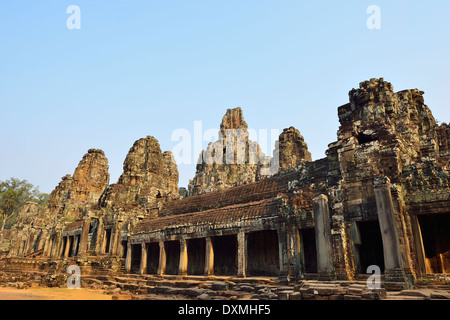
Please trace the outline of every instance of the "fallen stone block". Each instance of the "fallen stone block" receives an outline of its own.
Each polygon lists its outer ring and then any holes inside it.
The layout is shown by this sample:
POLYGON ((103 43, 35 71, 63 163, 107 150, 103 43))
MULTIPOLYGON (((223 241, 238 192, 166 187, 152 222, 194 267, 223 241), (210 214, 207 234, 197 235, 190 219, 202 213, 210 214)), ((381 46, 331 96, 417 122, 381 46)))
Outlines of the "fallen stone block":
POLYGON ((229 288, 229 284, 226 282, 213 282, 211 285, 211 289, 214 290, 228 290, 229 288))
POLYGON ((289 300, 302 300, 302 294, 299 292, 294 292, 289 295, 289 300))
POLYGON ((281 300, 288 300, 290 299, 290 295, 295 292, 292 290, 282 290, 284 291, 279 291, 278 294, 278 299, 281 300))
POLYGON ((187 288, 185 289, 179 290, 179 292, 189 296, 196 296, 196 297, 206 292, 205 291, 204 289, 188 288, 187 288))
POLYGON ((413 296, 417 297, 430 298, 430 295, 427 294, 419 290, 403 290, 397 295, 406 296, 413 296))
POLYGON ((303 300, 315 300, 316 295, 312 293, 302 293, 302 296, 303 300))
POLYGON ((333 294, 335 290, 335 286, 320 286, 318 287, 313 287, 315 291, 316 291, 318 295, 331 295, 333 294))
POLYGON ((211 300, 211 298, 207 293, 204 293, 200 294, 198 297, 197 295, 197 300, 211 300))
POLYGON ((166 293, 173 288, 165 286, 157 286, 159 287, 155 287, 150 291, 153 293, 158 294, 162 294, 166 293))
POLYGON ((253 292, 255 291, 255 287, 247 285, 241 285, 237 287, 239 288, 238 289, 242 291, 249 292, 253 292))

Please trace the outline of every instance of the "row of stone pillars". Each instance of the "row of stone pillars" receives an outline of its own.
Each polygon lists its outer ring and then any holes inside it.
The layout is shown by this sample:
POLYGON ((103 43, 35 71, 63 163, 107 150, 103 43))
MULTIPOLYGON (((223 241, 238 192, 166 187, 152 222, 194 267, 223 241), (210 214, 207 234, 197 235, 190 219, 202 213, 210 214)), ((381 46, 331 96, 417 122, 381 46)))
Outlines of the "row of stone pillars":
POLYGON ((75 256, 78 254, 79 246, 80 235, 76 235, 68 236, 63 237, 63 244, 60 249, 60 253, 59 256, 63 258, 66 258, 70 257, 75 256))
POLYGON ((99 222, 98 228, 95 239, 91 238, 89 235, 91 218, 88 217, 84 218, 81 232, 76 235, 68 236, 70 235, 62 236, 61 230, 48 239, 43 247, 43 256, 53 258, 65 258, 79 254, 84 254, 91 248, 91 242, 94 241, 96 245, 91 249, 97 254, 109 254, 114 255, 119 253, 120 249, 118 244, 119 240, 119 227, 115 227, 105 228, 101 220, 99 222), (72 243, 72 250, 69 249, 72 243))
MULTIPOLYGON (((237 260, 238 270, 237 275, 242 277, 245 276, 245 261, 246 257, 245 242, 245 234, 242 232, 237 234, 237 260)), ((214 250, 211 237, 205 237, 204 271, 203 274, 207 276, 214 274, 214 250)), ((179 242, 180 247, 179 254, 178 275, 187 275, 188 271, 188 262, 187 239, 180 239, 179 242)), ((166 273, 166 262, 167 258, 165 245, 164 241, 158 241, 159 249, 159 257, 157 273, 158 275, 162 275, 166 273)), ((144 242, 140 244, 141 248, 139 272, 141 274, 147 273, 147 256, 149 243, 144 242)), ((130 273, 132 265, 132 245, 129 241, 127 244, 127 251, 125 263, 125 271, 130 273)))

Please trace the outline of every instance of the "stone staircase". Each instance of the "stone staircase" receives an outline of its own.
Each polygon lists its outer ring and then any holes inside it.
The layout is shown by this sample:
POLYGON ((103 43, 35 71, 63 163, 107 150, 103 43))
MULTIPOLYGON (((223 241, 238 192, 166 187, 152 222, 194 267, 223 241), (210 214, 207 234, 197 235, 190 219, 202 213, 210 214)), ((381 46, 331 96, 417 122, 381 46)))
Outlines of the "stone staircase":
MULTIPOLYGON (((276 293, 282 287, 276 284, 276 279, 272 278, 240 278, 213 276, 204 277, 202 276, 172 276, 166 275, 162 276, 148 275, 124 274, 124 275, 113 277, 109 276, 101 277, 82 277, 82 285, 95 289, 102 289, 106 292, 114 295, 119 300, 121 296, 128 297, 132 296, 135 299, 167 299, 230 300, 258 298, 277 299, 278 297, 276 293), (271 295, 263 296, 265 292, 270 292, 271 295)), ((293 286, 286 288, 293 289, 293 286)))
MULTIPOLYGON (((82 278, 83 286, 94 289, 102 289, 105 293, 113 295, 113 299, 148 299, 152 300, 165 299, 212 300, 323 300, 380 300, 388 298, 386 292, 383 288, 376 290, 368 289, 366 281, 362 280, 346 281, 335 281, 323 282, 315 280, 303 280, 295 284, 287 285, 280 284, 276 278, 257 277, 253 278, 244 278, 209 276, 167 276, 125 274, 120 276, 91 277, 87 276, 82 278)), ((408 295, 404 300, 410 299, 408 295)))

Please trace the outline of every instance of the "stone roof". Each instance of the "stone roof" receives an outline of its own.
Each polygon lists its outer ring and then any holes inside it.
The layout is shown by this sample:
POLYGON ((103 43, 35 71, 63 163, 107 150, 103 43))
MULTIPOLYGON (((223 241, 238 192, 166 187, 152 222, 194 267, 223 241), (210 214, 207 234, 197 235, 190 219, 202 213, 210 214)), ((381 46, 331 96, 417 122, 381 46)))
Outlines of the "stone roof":
POLYGON ((201 210, 213 209, 219 206, 224 207, 230 205, 246 203, 268 199, 276 197, 280 193, 284 193, 288 191, 288 182, 296 179, 298 172, 292 172, 274 176, 258 181, 233 187, 218 191, 201 194, 166 203, 161 210, 161 215, 169 215, 193 212, 197 212, 201 210))
POLYGON ((265 217, 278 216, 278 209, 281 204, 281 199, 274 198, 248 203, 232 205, 225 207, 212 209, 204 211, 189 213, 167 216, 144 220, 138 223, 133 230, 133 234, 145 233, 147 231, 161 230, 166 228, 188 226, 195 226, 212 224, 213 225, 218 224, 242 222, 249 219, 253 219, 265 217))

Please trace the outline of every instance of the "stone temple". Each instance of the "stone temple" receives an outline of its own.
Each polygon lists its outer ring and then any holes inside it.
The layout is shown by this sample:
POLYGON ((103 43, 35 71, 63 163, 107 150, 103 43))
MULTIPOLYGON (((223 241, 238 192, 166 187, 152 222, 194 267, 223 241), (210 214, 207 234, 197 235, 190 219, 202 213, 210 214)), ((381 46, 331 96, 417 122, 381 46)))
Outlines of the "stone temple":
POLYGON ((68 265, 77 263, 83 276, 145 275, 157 277, 172 275, 179 277, 194 276, 198 279, 218 276, 246 279, 254 277, 267 277, 285 285, 298 283, 303 280, 316 280, 335 283, 367 278, 369 266, 379 266, 384 289, 403 290, 425 283, 447 283, 450 270, 450 128, 446 123, 438 124, 424 101, 423 92, 417 89, 395 92, 392 85, 381 78, 363 82, 349 93, 349 103, 338 107, 339 127, 336 141, 329 144, 325 158, 313 161, 306 142, 298 130, 292 127, 283 130, 276 145, 273 158, 263 155, 257 143, 248 139, 247 126, 240 108, 227 110, 220 127, 219 140, 210 144, 200 156, 195 175, 181 195, 178 186, 178 169, 171 152, 162 152, 157 140, 150 136, 136 141, 125 158, 122 174, 116 183, 109 184, 108 161, 103 151, 92 148, 85 154, 72 175, 66 175, 51 194, 46 210, 38 210, 36 204, 28 203, 21 211, 14 226, 2 234, 3 257, 0 267, 4 273, 39 272, 46 275, 64 273, 68 265), (229 139, 233 147, 240 138, 242 143, 230 153, 226 153, 226 138, 235 129, 241 133, 229 139), (269 171, 276 161, 279 170, 269 171), (220 160, 207 163, 208 157, 220 160))

